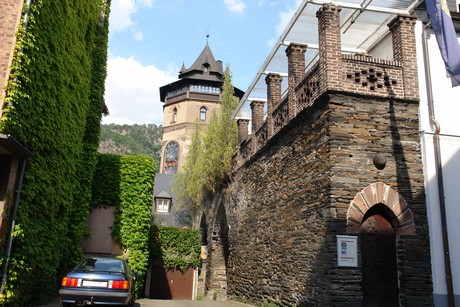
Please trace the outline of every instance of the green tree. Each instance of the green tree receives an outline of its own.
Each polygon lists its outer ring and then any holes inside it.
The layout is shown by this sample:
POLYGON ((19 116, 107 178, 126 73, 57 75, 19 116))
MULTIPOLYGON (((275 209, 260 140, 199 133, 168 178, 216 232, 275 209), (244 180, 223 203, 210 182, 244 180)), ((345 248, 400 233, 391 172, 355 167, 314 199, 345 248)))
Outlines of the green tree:
POLYGON ((234 88, 232 84, 231 71, 227 65, 224 75, 224 80, 222 88, 222 105, 211 114, 211 119, 205 131, 201 130, 200 126, 197 124, 193 133, 190 146, 183 166, 179 172, 175 177, 173 183, 173 190, 178 198, 178 205, 182 207, 188 207, 193 214, 199 209, 206 195, 214 193, 224 181, 231 171, 231 158, 237 146, 238 133, 236 123, 232 116, 232 114, 236 107, 238 100, 234 95, 234 88))

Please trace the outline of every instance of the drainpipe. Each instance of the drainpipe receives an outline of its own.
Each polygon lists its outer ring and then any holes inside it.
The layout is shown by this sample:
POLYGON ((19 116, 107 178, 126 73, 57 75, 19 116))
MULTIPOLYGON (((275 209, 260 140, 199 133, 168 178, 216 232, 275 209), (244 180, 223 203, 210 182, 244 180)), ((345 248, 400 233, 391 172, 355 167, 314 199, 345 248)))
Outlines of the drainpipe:
POLYGON ((10 258, 12 246, 14 229, 15 225, 15 220, 19 203, 22 186, 27 158, 24 157, 22 160, 20 172, 16 191, 15 196, 14 205, 11 217, 12 222, 11 223, 7 245, 5 255, 5 259, 3 268, 3 272, 0 289, 0 294, 3 294, 8 273, 9 258, 10 258))
POLYGON ((433 137, 434 145, 434 152, 438 185, 440 210, 442 231, 442 235, 444 256, 446 281, 448 300, 448 307, 455 307, 454 295, 452 277, 449 245, 448 238, 448 231, 446 217, 446 211, 443 178, 443 172, 441 158, 441 153, 439 136, 441 128, 439 123, 436 121, 434 107, 430 66, 429 55, 427 43, 427 33, 426 29, 431 25, 428 23, 423 26, 422 37, 423 51, 425 71, 426 86, 429 114, 431 123, 434 128, 434 133, 433 137))
POLYGON ((29 21, 30 10, 31 6, 32 0, 27 0, 26 7, 27 5, 27 7, 24 17, 24 29, 26 32, 28 27, 29 21))

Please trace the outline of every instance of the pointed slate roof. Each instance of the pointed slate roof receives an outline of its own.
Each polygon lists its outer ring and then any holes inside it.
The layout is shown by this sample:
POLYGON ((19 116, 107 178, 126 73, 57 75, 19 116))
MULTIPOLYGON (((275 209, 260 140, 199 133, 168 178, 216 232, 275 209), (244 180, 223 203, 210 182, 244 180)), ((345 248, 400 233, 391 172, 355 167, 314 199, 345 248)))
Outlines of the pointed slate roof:
POLYGON ((173 201, 175 201, 176 197, 171 188, 171 183, 173 175, 169 174, 160 174, 160 173, 155 175, 155 180, 153 196, 154 198, 158 197, 163 198, 173 198, 173 201))
MULTIPOLYGON (((169 84, 160 87, 160 99, 163 103, 168 92, 169 91, 173 91, 182 87, 188 84, 205 84, 220 87, 223 83, 224 72, 223 68, 222 61, 215 59, 207 42, 205 47, 192 65, 187 69, 183 63, 179 73, 179 80, 169 84)), ((245 94, 241 90, 235 87, 235 96, 240 98, 245 94)))
MULTIPOLYGON (((187 69, 181 69, 179 76, 180 79, 187 78, 199 79, 203 80, 216 81, 221 81, 224 73, 222 63, 220 60, 216 61, 210 48, 208 42, 193 64, 187 69), (207 72, 205 71, 207 68, 207 72)), ((185 68, 185 66, 182 67, 185 68)))

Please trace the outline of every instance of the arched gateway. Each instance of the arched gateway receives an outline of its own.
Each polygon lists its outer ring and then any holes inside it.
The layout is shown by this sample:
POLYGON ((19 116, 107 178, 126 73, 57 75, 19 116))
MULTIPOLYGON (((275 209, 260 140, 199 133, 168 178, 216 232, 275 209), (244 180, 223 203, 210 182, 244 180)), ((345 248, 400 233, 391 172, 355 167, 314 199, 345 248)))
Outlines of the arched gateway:
POLYGON ((378 182, 369 185, 356 195, 350 204, 347 215, 347 232, 352 233, 361 233, 361 256, 362 278, 363 306, 384 306, 388 307, 399 306, 399 292, 396 247, 396 235, 415 233, 415 225, 412 214, 405 201, 394 189, 384 183, 378 182))

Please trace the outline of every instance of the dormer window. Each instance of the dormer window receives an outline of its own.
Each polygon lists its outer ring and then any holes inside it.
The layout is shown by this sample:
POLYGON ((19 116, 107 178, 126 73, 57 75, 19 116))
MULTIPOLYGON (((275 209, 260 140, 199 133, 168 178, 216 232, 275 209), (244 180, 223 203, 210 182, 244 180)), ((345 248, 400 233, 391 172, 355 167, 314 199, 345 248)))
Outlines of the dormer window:
POLYGON ((203 63, 203 70, 206 74, 209 70, 210 64, 206 62, 207 63, 203 63))
POLYGON ((156 200, 156 213, 169 213, 170 209, 170 199, 158 198, 156 200))

